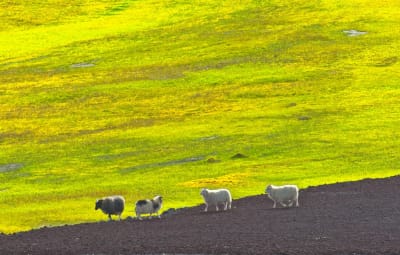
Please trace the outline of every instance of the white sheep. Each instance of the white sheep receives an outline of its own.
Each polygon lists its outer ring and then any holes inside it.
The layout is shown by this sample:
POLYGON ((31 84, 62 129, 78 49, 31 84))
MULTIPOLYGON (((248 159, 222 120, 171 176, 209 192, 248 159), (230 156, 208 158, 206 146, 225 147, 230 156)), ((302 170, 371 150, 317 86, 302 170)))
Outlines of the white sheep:
POLYGON ((103 213, 107 214, 109 218, 109 220, 112 220, 111 215, 117 215, 119 216, 119 220, 121 220, 121 215, 124 209, 125 205, 125 199, 121 196, 108 196, 110 197, 106 197, 97 200, 95 206, 95 210, 101 209, 103 213))
POLYGON ((141 214, 150 214, 150 218, 151 218, 153 213, 157 213, 159 219, 161 217, 158 215, 158 211, 161 209, 162 205, 162 197, 160 196, 155 196, 153 199, 139 200, 136 202, 135 207, 136 216, 141 220, 141 214))
POLYGON ((216 207, 216 211, 219 211, 218 204, 224 204, 224 210, 231 209, 232 199, 232 197, 230 191, 226 189, 208 190, 210 189, 202 189, 200 193, 203 196, 205 203, 206 206, 204 211, 207 212, 209 204, 210 205, 215 205, 216 207))
POLYGON ((299 207, 298 197, 299 195, 299 190, 297 186, 295 185, 286 185, 280 186, 268 185, 265 191, 270 199, 272 199, 274 202, 273 208, 276 208, 276 204, 277 202, 281 204, 281 205, 285 207, 289 206, 290 208, 294 202, 296 207, 299 207))

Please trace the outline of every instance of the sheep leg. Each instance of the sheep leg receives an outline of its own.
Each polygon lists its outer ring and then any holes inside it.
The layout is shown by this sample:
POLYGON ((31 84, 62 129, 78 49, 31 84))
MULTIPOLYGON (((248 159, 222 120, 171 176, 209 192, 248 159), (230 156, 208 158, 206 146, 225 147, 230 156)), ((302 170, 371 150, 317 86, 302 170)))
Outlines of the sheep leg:
POLYGON ((295 206, 298 207, 299 207, 299 203, 297 198, 295 201, 295 206))
POLYGON ((224 210, 226 211, 228 207, 228 202, 225 202, 224 205, 224 210))
POLYGON ((216 211, 219 211, 218 203, 216 203, 216 211))
POLYGON ((274 201, 273 208, 276 208, 276 201, 274 201))
POLYGON ((206 204, 204 212, 207 212, 208 208, 208 204, 206 204))
POLYGON ((286 200, 288 201, 284 201, 280 202, 282 206, 287 207, 292 207, 294 201, 292 200, 286 200))
POLYGON ((109 217, 109 221, 112 221, 112 218, 110 213, 108 216, 109 217))

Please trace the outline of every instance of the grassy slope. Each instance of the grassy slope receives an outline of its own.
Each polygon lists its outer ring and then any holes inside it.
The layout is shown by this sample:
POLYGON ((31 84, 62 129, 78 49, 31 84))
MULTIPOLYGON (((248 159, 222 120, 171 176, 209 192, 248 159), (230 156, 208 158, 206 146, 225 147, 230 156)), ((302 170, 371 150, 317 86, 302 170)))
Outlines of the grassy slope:
POLYGON ((399 173, 398 161, 400 113, 399 65, 400 37, 398 14, 400 10, 398 1, 321 1, 245 1, 238 2, 202 0, 189 4, 185 1, 118 0, 108 1, 66 1, 62 0, 34 1, 13 0, 0 4, 0 176, 0 232, 10 233, 44 225, 105 220, 105 215, 93 210, 95 198, 117 193, 125 196, 128 203, 125 217, 133 214, 133 204, 136 199, 162 194, 165 198, 165 208, 200 204, 199 187, 226 187, 231 189, 235 198, 262 193, 267 183, 295 183, 302 187, 324 183, 373 177, 391 176, 399 173), (341 31, 350 29, 369 31, 365 36, 348 37, 341 31), (230 159, 237 153, 248 155, 243 159, 230 159), (18 163, 21 168, 11 170, 10 163, 18 163), (217 159, 218 163, 208 163, 209 158, 217 159))

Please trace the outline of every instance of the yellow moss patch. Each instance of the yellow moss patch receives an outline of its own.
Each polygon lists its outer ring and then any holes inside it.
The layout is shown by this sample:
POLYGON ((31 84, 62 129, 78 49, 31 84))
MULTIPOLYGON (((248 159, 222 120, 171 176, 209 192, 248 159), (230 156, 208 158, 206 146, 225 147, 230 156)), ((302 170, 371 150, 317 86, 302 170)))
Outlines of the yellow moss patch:
POLYGON ((178 184, 186 187, 195 188, 208 187, 217 186, 225 186, 238 185, 243 184, 247 177, 248 177, 252 175, 252 173, 233 173, 214 178, 205 178, 197 179, 185 182, 178 184))

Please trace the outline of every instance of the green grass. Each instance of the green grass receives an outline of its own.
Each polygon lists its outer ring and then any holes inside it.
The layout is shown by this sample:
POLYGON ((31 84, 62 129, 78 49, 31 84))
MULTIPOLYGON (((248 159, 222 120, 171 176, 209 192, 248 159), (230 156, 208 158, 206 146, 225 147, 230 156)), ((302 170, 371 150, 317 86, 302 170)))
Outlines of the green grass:
POLYGON ((0 4, 0 209, 0 232, 11 233, 45 226, 105 220, 105 216, 94 209, 95 199, 112 194, 125 195, 128 208, 122 217, 133 216, 134 201, 160 194, 164 196, 165 208, 197 205, 202 202, 199 191, 202 187, 231 189, 234 198, 263 193, 266 184, 294 183, 301 187, 343 181, 392 176, 400 173, 398 164, 400 113, 399 63, 400 39, 399 3, 394 0, 382 2, 356 0, 346 1, 255 1, 218 1, 204 0, 191 3, 184 1, 119 0, 109 1, 13 1, 0 4), (342 31, 351 29, 368 32, 364 36, 347 37, 342 31), (243 153, 247 158, 232 159, 236 153, 243 153), (209 163, 210 157, 218 162, 209 163))

